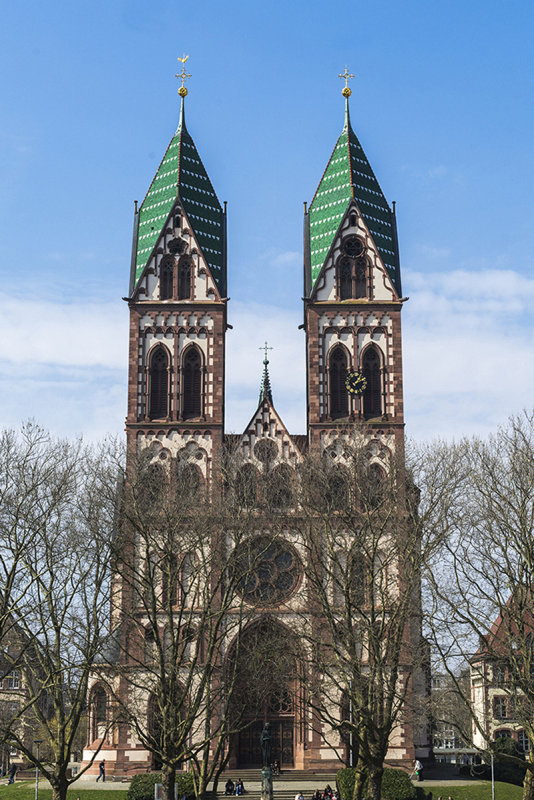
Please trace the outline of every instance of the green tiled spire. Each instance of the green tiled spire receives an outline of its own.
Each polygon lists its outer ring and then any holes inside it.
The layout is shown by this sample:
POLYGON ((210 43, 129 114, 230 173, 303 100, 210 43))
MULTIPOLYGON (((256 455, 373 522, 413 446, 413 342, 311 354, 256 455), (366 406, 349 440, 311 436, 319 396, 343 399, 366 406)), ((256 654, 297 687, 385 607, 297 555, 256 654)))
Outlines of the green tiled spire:
POLYGON ((224 292, 224 213, 193 141, 185 125, 184 98, 182 96, 180 118, 178 128, 167 149, 154 178, 139 210, 138 231, 136 247, 135 278, 136 284, 148 260, 178 195, 205 257, 220 291, 224 292))
POLYGON ((313 287, 320 272, 350 201, 355 199, 382 259, 395 285, 398 274, 398 261, 395 226, 393 215, 364 152, 350 124, 348 101, 346 96, 345 124, 316 192, 309 209, 309 237, 311 281, 313 287))

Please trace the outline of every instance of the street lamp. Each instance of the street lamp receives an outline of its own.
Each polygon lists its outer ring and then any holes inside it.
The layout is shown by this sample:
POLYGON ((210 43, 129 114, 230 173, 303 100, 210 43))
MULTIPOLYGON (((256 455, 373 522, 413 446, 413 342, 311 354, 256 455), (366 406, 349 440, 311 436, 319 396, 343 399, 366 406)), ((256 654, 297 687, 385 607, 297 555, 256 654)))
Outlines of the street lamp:
POLYGON ((38 792, 39 770, 39 746, 43 740, 34 740, 34 744, 36 747, 36 757, 35 780, 35 800, 38 800, 38 792))

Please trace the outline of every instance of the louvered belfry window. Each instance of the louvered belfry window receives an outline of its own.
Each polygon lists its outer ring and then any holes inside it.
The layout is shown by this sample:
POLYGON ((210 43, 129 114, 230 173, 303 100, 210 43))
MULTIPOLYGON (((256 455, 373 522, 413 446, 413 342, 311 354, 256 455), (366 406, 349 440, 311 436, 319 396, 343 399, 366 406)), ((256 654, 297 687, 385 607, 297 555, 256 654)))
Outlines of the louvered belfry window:
POLYGON ((194 346, 190 346, 184 355, 182 372, 183 388, 183 408, 182 413, 183 419, 196 418, 201 416, 201 395, 202 391, 201 356, 199 350, 194 346))
POLYGON ((158 346, 152 354, 150 361, 150 385, 149 408, 149 419, 161 419, 168 416, 168 374, 169 358, 165 347, 158 346))
POLYGON ((347 373, 347 355, 342 347, 336 346, 331 352, 329 362, 330 404, 330 414, 333 419, 341 417, 348 416, 348 398, 347 389, 345 384, 347 373))
POLYGON ((173 285, 174 263, 174 259, 166 255, 162 260, 160 268, 160 299, 162 300, 171 299, 173 295, 173 285))
POLYGON ((366 389, 363 394, 363 413, 366 418, 380 416, 382 413, 382 394, 380 360, 379 354, 374 346, 370 346, 364 353, 362 361, 362 371, 367 381, 366 389))
POLYGON ((191 265, 188 259, 180 260, 178 271, 178 300, 187 300, 191 298, 191 265))

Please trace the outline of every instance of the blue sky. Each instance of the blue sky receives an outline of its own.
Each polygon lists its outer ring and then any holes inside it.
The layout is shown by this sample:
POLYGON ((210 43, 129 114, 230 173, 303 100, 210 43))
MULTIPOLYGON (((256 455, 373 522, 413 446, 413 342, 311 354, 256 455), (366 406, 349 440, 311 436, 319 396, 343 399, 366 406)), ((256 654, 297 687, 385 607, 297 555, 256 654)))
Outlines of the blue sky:
POLYGON ((275 404, 291 431, 304 432, 304 336, 296 329, 302 318, 302 203, 311 198, 343 124, 342 82, 336 77, 347 65, 355 75, 350 118, 389 201, 397 202, 404 293, 411 298, 403 310, 406 419, 408 435, 418 438, 488 432, 534 398, 533 278, 534 246, 533 56, 534 8, 529 2, 340 1, 333 5, 315 0, 270 3, 160 0, 3 1, 0 17, 0 58, 4 79, 1 92, 0 191, 0 421, 13 426, 30 415, 55 431, 94 437, 122 431, 126 409, 127 290, 134 199, 141 201, 178 121, 177 55, 190 54, 186 121, 221 201, 229 201, 229 296, 227 429, 242 430, 255 408, 261 370, 259 347, 266 337, 272 344, 271 371, 275 404))

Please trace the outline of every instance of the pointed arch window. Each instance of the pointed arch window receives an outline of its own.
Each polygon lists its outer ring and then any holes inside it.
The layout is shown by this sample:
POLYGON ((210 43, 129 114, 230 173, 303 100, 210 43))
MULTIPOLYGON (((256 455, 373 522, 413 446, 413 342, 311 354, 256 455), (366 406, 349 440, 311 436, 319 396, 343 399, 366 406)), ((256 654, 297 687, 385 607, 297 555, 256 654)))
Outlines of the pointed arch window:
POLYGON ((193 345, 188 348, 184 354, 182 371, 183 389, 183 395, 182 416, 184 420, 200 417, 202 412, 202 362, 201 355, 197 347, 193 345))
POLYGON ((365 418, 376 417, 382 415, 383 411, 382 406, 382 380, 380 362, 380 357, 376 347, 370 346, 365 350, 362 360, 362 370, 367 382, 366 388, 363 394, 363 413, 365 418))
POLYGON ((161 419, 168 416, 168 391, 169 369, 169 357, 166 349, 162 346, 157 346, 151 353, 149 374, 150 378, 149 399, 149 419, 161 419))
POLYGON ((180 260, 178 270, 178 300, 187 300, 191 299, 191 263, 188 257, 180 260))
POLYGON ((368 294, 367 287, 368 265, 366 257, 361 257, 356 259, 354 267, 354 298, 365 298, 368 294))
POLYGON ((350 258, 342 258, 338 266, 339 295, 341 300, 344 300, 352 298, 352 264, 350 258))
POLYGON ((330 415, 333 419, 348 416, 348 392, 345 384, 348 364, 346 351, 340 346, 336 346, 331 350, 329 361, 329 378, 330 400, 330 415))
POLYGON ((160 300, 172 299, 173 295, 174 261, 174 259, 170 256, 164 256, 161 262, 160 269, 160 300))

